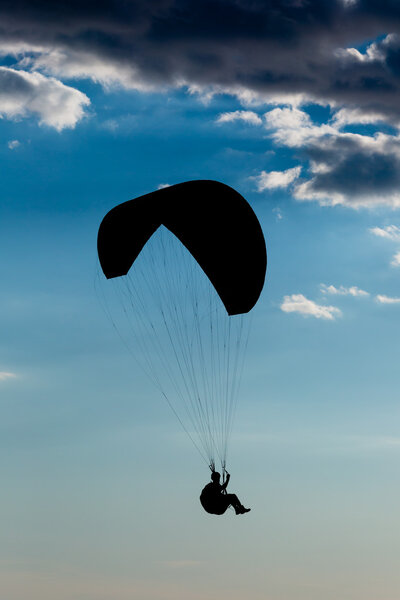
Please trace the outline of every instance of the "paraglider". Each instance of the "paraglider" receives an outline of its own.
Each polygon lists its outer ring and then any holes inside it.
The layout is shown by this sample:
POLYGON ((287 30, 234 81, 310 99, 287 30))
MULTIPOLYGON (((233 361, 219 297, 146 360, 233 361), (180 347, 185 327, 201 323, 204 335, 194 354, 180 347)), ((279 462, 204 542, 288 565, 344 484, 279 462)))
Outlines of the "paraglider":
POLYGON ((235 411, 248 333, 247 313, 253 308, 263 288, 267 262, 265 240, 257 217, 245 199, 229 186, 215 181, 201 180, 186 182, 164 188, 118 205, 108 212, 101 223, 98 234, 98 255, 102 271, 121 305, 122 324, 113 317, 115 299, 106 299, 105 286, 101 286, 105 308, 116 328, 135 358, 157 386, 195 446, 214 474, 217 458, 225 473, 229 440, 235 411))

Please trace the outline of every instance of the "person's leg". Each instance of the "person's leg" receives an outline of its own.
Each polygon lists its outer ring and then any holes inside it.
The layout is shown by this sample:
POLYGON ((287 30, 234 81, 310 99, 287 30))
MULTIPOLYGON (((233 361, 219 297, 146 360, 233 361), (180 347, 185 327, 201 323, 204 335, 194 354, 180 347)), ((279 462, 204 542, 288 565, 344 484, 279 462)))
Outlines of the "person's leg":
POLYGON ((236 514, 240 514, 245 510, 243 506, 240 502, 238 498, 235 494, 226 494, 225 498, 230 503, 228 504, 232 505, 235 510, 236 514))

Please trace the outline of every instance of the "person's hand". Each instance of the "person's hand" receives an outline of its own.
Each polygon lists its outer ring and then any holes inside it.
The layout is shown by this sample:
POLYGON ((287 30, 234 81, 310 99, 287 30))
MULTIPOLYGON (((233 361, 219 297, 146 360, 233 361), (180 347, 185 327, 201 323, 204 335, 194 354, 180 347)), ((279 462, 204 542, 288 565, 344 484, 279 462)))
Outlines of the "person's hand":
POLYGON ((226 471, 225 470, 225 474, 227 478, 230 478, 230 474, 226 471))

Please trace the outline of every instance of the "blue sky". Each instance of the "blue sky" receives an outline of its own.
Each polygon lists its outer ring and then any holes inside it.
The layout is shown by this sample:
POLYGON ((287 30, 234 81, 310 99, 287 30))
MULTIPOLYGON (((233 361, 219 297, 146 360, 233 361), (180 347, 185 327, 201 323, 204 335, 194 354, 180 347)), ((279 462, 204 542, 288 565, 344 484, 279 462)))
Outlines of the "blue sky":
POLYGON ((325 2, 206 3, 216 16, 212 26, 199 6, 190 13, 190 3, 167 2, 112 4, 86 10, 84 2, 63 7, 69 26, 46 4, 22 2, 2 9, 0 87, 1 138, 0 265, 0 430, 3 527, 0 545, 0 581, 6 600, 196 600, 200 599, 303 600, 388 600, 398 599, 400 411, 398 400, 398 372, 400 240, 398 75, 400 16, 398 6, 389 2, 325 2), (229 456, 230 486, 253 511, 237 519, 232 511, 215 519, 203 512, 197 496, 210 475, 171 411, 129 355, 102 311, 94 286, 97 271, 96 236, 102 217, 116 204, 168 185, 192 179, 215 179, 234 187, 251 203, 265 234, 269 259, 266 285, 252 315, 252 329, 229 456), (221 6, 231 18, 218 19, 221 6))

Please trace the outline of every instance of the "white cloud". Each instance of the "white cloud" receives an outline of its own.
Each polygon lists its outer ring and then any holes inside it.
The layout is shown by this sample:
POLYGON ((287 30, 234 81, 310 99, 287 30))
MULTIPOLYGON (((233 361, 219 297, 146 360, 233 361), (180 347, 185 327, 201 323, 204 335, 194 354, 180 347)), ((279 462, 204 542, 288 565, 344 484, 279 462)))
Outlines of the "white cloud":
POLYGON ((400 136, 381 133, 366 135, 341 131, 341 127, 350 124, 376 123, 383 120, 381 113, 363 112, 357 109, 339 110, 328 123, 314 123, 309 115, 298 107, 275 108, 264 114, 265 125, 275 143, 285 147, 304 149, 308 155, 309 165, 309 178, 295 184, 293 194, 296 199, 302 201, 316 201, 322 205, 343 205, 355 208, 366 206, 384 205, 394 207, 400 207, 400 136))
POLYGON ((385 304, 399 304, 400 302, 400 297, 389 297, 385 295, 378 295, 376 296, 376 300, 378 303, 385 304))
POLYGON ((315 190, 313 185, 315 181, 312 179, 297 186, 294 191, 294 196, 297 200, 304 201, 316 201, 322 206, 327 206, 346 205, 346 199, 343 194, 330 190, 329 192, 325 191, 320 192, 315 190))
POLYGON ((284 188, 288 187, 294 181, 299 177, 301 170, 301 166, 296 166, 298 167, 291 168, 284 171, 272 171, 268 172, 264 171, 261 171, 260 175, 252 178, 255 179, 258 191, 261 192, 267 189, 271 189, 284 188))
POLYGON ((322 293, 326 294, 339 295, 349 295, 355 297, 365 297, 370 295, 369 293, 361 289, 356 286, 352 286, 348 288, 341 286, 338 288, 332 285, 321 284, 320 288, 322 293))
MULTIPOLYGON (((36 55, 24 56, 18 63, 20 67, 34 71, 38 70, 46 74, 69 79, 91 79, 106 88, 118 86, 128 89, 133 89, 143 92, 150 92, 155 90, 156 86, 145 82, 138 74, 137 70, 133 64, 121 64, 104 56, 98 56, 94 53, 81 50, 53 48, 40 48, 36 55)), ((167 86, 158 86, 162 89, 167 86)))
POLYGON ((48 51, 46 46, 37 44, 30 42, 29 43, 21 41, 7 41, 3 39, 0 42, 0 56, 12 56, 16 58, 24 55, 28 53, 35 53, 39 54, 48 51))
POLYGON ((375 227, 368 229, 373 235, 387 239, 395 241, 400 241, 400 228, 395 225, 390 225, 383 228, 379 227, 375 227))
POLYGON ((227 112, 220 114, 217 120, 218 123, 224 123, 238 121, 238 120, 243 121, 249 124, 256 125, 262 125, 262 119, 254 111, 237 110, 233 112, 227 112))
POLYGON ((17 148, 21 145, 19 141, 17 140, 12 140, 7 143, 9 149, 12 150, 17 148))
POLYGON ((205 84, 194 83, 187 80, 176 81, 176 87, 186 87, 189 93, 193 95, 197 95, 205 104, 209 104, 212 99, 218 95, 228 95, 237 98, 241 105, 247 107, 255 107, 269 105, 290 105, 296 107, 312 102, 314 100, 308 94, 296 92, 289 93, 289 92, 276 93, 269 91, 263 92, 253 89, 247 88, 237 84, 231 85, 205 84))
POLYGON ((283 219, 283 215, 281 209, 278 207, 272 209, 276 216, 276 220, 278 221, 283 219))
POLYGON ((361 124, 365 125, 370 124, 375 124, 387 120, 384 114, 380 113, 368 112, 355 108, 342 108, 335 113, 332 119, 332 123, 335 127, 339 128, 344 127, 347 125, 361 124))
POLYGON ((393 257, 391 262, 390 264, 395 267, 399 267, 400 265, 400 251, 398 251, 393 257))
POLYGON ((329 124, 315 125, 308 114, 296 107, 287 107, 283 108, 276 108, 264 114, 266 128, 273 131, 272 136, 275 142, 288 147, 300 147, 327 135, 337 134, 337 129, 329 124))
POLYGON ((9 372, 1 372, 0 370, 0 381, 3 381, 9 379, 16 378, 16 374, 9 372))
POLYGON ((119 127, 119 123, 118 120, 110 118, 112 119, 110 119, 105 120, 101 125, 103 129, 110 131, 108 132, 113 132, 117 131, 119 127))
POLYGON ((36 72, 31 73, 26 71, 17 70, 1 66, 0 71, 0 114, 10 119, 19 119, 34 114, 39 116, 40 124, 45 124, 54 128, 59 131, 65 128, 74 128, 78 121, 84 117, 84 108, 90 104, 89 98, 82 92, 66 85, 52 77, 48 78, 41 74, 36 72))
POLYGON ((157 187, 158 190, 168 188, 166 187, 171 187, 171 184, 165 183, 160 183, 157 187))
MULTIPOLYGON (((374 235, 391 241, 400 242, 400 228, 395 225, 389 225, 383 228, 379 227, 373 227, 368 230, 374 235)), ((391 266, 398 267, 400 266, 400 251, 397 251, 394 255, 391 261, 391 266)))
POLYGON ((319 319, 334 320, 336 316, 341 316, 341 312, 338 308, 333 306, 319 305, 313 301, 308 299, 303 294, 294 294, 289 296, 285 296, 280 307, 283 312, 295 312, 307 316, 312 316, 319 319))

